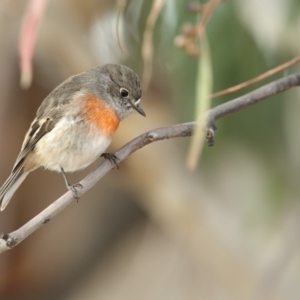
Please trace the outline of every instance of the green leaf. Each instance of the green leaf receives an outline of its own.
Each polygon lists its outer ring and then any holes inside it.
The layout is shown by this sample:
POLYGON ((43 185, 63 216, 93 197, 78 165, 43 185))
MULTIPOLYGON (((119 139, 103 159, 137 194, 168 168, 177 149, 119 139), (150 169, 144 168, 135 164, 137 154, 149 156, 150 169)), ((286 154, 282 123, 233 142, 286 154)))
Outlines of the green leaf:
POLYGON ((212 67, 209 44, 208 40, 204 33, 200 39, 200 55, 198 61, 198 66, 196 82, 196 111, 195 119, 198 120, 198 124, 195 130, 195 133, 192 140, 187 158, 187 166, 190 170, 194 170, 196 168, 199 158, 201 155, 205 138, 205 120, 203 117, 204 113, 210 108, 211 99, 210 96, 212 92, 213 82, 213 76, 212 67))

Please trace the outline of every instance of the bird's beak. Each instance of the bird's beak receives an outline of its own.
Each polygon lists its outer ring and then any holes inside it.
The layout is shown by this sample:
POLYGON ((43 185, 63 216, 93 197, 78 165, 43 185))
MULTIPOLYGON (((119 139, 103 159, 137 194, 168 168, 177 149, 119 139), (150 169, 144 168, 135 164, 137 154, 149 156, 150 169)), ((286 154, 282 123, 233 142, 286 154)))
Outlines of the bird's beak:
POLYGON ((136 101, 136 104, 134 103, 130 100, 129 101, 133 109, 134 109, 143 116, 146 117, 146 113, 144 111, 139 105, 140 99, 136 101))

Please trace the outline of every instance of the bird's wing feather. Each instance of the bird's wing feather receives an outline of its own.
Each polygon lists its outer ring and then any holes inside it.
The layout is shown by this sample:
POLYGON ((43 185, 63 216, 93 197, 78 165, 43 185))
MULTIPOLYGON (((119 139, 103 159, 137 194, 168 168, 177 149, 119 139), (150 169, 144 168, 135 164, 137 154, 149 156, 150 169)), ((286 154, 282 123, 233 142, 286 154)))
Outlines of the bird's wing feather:
POLYGON ((19 156, 18 156, 14 166, 13 171, 22 163, 24 159, 29 152, 33 150, 36 144, 42 137, 53 129, 62 116, 63 107, 68 105, 72 101, 76 98, 76 95, 82 95, 84 90, 79 83, 81 79, 82 75, 79 74, 71 77, 56 88, 46 97, 38 109, 37 114, 35 119, 32 123, 25 137, 19 156))
POLYGON ((15 164, 13 168, 13 171, 17 169, 20 163, 22 163, 24 159, 29 152, 33 150, 36 144, 42 137, 53 129, 58 120, 53 118, 48 117, 48 118, 39 119, 39 120, 35 119, 25 137, 21 151, 16 160, 15 164))

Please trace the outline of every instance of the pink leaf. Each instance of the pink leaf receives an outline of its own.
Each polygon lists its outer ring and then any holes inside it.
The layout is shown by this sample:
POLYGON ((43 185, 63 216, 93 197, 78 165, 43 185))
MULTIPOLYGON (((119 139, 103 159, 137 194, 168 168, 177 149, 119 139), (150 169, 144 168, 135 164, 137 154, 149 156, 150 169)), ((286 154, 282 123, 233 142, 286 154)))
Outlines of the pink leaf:
POLYGON ((36 43, 37 36, 38 30, 40 26, 48 0, 30 0, 27 7, 22 24, 21 29, 19 43, 20 66, 21 76, 20 84, 22 88, 27 88, 30 86, 32 79, 32 60, 36 43))

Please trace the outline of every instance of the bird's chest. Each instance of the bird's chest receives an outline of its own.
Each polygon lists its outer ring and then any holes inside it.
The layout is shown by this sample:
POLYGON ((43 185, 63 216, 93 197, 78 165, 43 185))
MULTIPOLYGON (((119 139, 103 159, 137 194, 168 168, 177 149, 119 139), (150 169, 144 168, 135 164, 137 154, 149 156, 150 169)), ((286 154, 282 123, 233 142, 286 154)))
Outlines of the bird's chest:
POLYGON ((73 172, 85 168, 97 159, 108 147, 111 141, 111 136, 100 131, 95 124, 87 124, 83 122, 79 123, 64 119, 58 123, 54 129, 43 137, 39 142, 35 150, 36 155, 40 160, 40 164, 44 166, 47 169, 59 171, 62 166, 66 172, 73 172))
POLYGON ((120 119, 114 110, 106 103, 94 95, 88 95, 84 100, 84 110, 83 115, 87 123, 98 128, 99 131, 108 136, 113 134, 117 129, 120 123, 120 119))
POLYGON ((111 137, 101 133, 97 132, 90 133, 80 139, 76 138, 78 141, 72 144, 73 151, 66 151, 67 155, 63 163, 65 167, 66 172, 72 172, 86 167, 92 163, 106 150, 109 145, 111 141, 111 137))
POLYGON ((56 124, 54 128, 41 139, 37 145, 35 152, 40 161, 40 165, 42 165, 47 169, 59 171, 62 166, 66 172, 71 172, 82 169, 86 167, 97 159, 107 148, 111 141, 111 137, 118 127, 120 120, 114 110, 109 107, 109 105, 94 95, 88 95, 83 100, 83 104, 80 110, 75 115, 71 110, 56 124))

